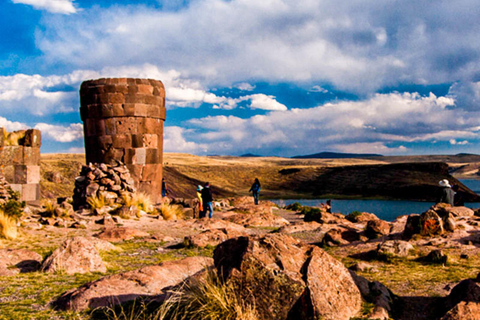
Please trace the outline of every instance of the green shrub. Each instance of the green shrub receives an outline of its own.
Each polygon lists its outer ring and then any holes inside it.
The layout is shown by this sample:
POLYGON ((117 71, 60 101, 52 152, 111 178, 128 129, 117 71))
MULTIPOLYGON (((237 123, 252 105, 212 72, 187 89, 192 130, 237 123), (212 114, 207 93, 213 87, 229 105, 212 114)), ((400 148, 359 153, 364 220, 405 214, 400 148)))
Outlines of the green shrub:
POLYGON ((22 215, 26 204, 25 203, 24 201, 19 201, 20 197, 19 193, 14 191, 10 188, 8 190, 9 196, 9 200, 5 203, 1 205, 0 204, 0 209, 2 209, 5 215, 8 216, 12 217, 18 220, 22 215))
POLYGON ((301 211, 302 209, 302 205, 299 203, 297 202, 295 202, 291 204, 286 206, 285 209, 295 211, 301 211))
POLYGON ((352 212, 345 217, 348 220, 352 222, 355 222, 357 216, 358 217, 362 213, 358 211, 354 211, 352 212))
POLYGON ((302 207, 301 212, 304 216, 304 220, 305 222, 309 222, 313 221, 320 222, 321 218, 322 211, 318 208, 312 207, 302 207))

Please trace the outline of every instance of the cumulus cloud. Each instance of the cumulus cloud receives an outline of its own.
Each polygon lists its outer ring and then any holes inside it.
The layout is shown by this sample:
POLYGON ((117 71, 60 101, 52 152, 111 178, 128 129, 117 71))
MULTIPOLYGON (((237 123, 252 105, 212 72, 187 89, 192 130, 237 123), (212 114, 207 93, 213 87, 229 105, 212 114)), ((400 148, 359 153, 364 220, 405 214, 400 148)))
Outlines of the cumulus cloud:
POLYGON ((40 130, 42 134, 42 136, 46 136, 51 139, 58 142, 71 142, 83 138, 83 125, 79 123, 70 124, 69 126, 54 125, 43 123, 37 123, 34 128, 40 130))
POLYGON ((163 69, 171 68, 206 82, 228 86, 253 79, 271 81, 319 81, 331 83, 338 88, 370 93, 381 87, 407 83, 441 83, 474 79, 480 66, 480 43, 476 40, 480 31, 476 1, 465 0, 460 7, 454 2, 445 2, 432 8, 414 0, 388 3, 379 0, 358 2, 317 1, 273 0, 261 4, 257 1, 243 0, 226 1, 220 0, 197 0, 177 12, 138 6, 121 6, 87 9, 75 20, 60 16, 48 16, 36 38, 47 62, 61 63, 79 68, 92 67, 98 70, 104 66, 121 66, 133 62, 154 64, 163 69))
POLYGON ((44 10, 53 13, 58 13, 67 15, 78 12, 74 5, 72 0, 12 0, 13 3, 30 5, 36 9, 40 10, 44 10))
POLYGON ((203 141, 209 145, 209 152, 216 153, 249 152, 271 155, 277 154, 288 155, 304 154, 327 150, 342 152, 397 154, 407 153, 414 144, 419 142, 456 141, 456 145, 464 145, 467 140, 479 140, 480 114, 459 110, 449 107, 455 102, 451 99, 431 94, 425 97, 415 93, 393 93, 389 94, 376 94, 365 100, 329 103, 313 108, 271 112, 265 115, 257 115, 247 119, 230 116, 217 116, 190 120, 186 126, 191 129, 185 135, 188 141, 203 141))
POLYGON ((206 144, 198 143, 191 141, 187 141, 185 137, 186 129, 176 126, 167 126, 164 130, 164 152, 194 153, 192 154, 201 153, 207 153, 208 147, 206 144))
POLYGON ((0 117, 0 127, 2 127, 6 129, 9 132, 26 129, 29 127, 26 124, 18 122, 13 122, 3 117, 0 117))
POLYGON ((281 111, 288 110, 286 106, 276 101, 274 96, 262 94, 253 94, 255 95, 250 95, 244 98, 251 100, 250 108, 255 109, 270 110, 274 111, 273 110, 281 111))

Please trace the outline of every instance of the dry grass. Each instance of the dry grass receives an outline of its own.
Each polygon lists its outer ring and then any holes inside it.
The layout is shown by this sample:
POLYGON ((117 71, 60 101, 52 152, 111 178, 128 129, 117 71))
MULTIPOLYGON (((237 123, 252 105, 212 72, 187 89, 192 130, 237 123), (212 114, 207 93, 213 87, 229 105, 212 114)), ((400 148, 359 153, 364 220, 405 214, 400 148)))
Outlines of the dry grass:
POLYGON ((143 192, 131 193, 124 192, 121 195, 122 202, 124 206, 129 207, 134 206, 139 210, 141 210, 148 213, 152 213, 154 211, 153 207, 153 203, 150 197, 150 196, 143 192))
POLYGON ((95 196, 87 198, 87 202, 90 207, 92 210, 99 209, 100 209, 106 206, 107 205, 106 200, 103 195, 98 195, 100 196, 95 196))
POLYGON ((0 236, 7 239, 11 239, 12 240, 17 238, 17 224, 16 219, 7 215, 2 211, 0 211, 0 236))
POLYGON ((183 218, 183 211, 181 206, 175 205, 162 204, 158 210, 159 210, 159 212, 165 220, 174 220, 183 218))
POLYGON ((52 217, 56 216, 55 215, 55 210, 58 206, 54 200, 49 199, 45 199, 42 201, 42 205, 44 208, 44 212, 45 216, 52 217))

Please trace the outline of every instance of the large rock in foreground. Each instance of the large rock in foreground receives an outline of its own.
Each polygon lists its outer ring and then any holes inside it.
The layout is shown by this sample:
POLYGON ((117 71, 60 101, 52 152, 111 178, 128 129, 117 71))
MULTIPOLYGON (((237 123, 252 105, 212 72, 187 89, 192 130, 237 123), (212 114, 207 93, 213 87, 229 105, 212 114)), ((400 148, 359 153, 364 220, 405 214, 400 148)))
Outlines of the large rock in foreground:
POLYGON ((214 253, 215 266, 224 279, 232 283, 243 301, 254 304, 260 319, 309 319, 314 317, 324 319, 347 320, 359 313, 361 306, 361 294, 350 273, 341 263, 330 256, 320 248, 305 244, 299 240, 284 234, 271 234, 264 237, 242 237, 228 240, 218 246, 214 253))
POLYGON ((24 249, 18 249, 14 250, 10 249, 0 249, 0 276, 11 276, 16 274, 21 273, 36 271, 41 267, 42 256, 35 252, 24 249))
POLYGON ((63 271, 68 274, 95 272, 106 272, 106 267, 96 247, 96 243, 83 237, 76 237, 74 238, 68 239, 47 258, 46 258, 41 267, 42 271, 51 272, 63 271))
POLYGON ((92 308, 111 306, 134 300, 140 297, 150 297, 165 294, 164 289, 179 284, 189 277, 201 271, 205 268, 213 265, 213 259, 204 257, 190 257, 182 260, 165 262, 154 266, 147 266, 140 269, 105 277, 64 293, 63 295, 51 304, 55 309, 80 311, 92 308))

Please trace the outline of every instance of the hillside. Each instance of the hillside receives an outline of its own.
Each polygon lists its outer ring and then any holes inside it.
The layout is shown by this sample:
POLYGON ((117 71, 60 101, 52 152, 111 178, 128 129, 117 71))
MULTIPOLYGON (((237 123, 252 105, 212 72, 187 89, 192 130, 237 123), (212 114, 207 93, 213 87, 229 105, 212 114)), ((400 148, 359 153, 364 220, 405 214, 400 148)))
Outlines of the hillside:
MULTIPOLYGON (((425 162, 428 157, 417 158, 418 162, 406 162, 404 158, 397 158, 383 157, 375 159, 297 159, 270 157, 197 156, 188 154, 166 153, 164 157, 164 174, 172 197, 194 197, 197 184, 212 183, 212 190, 217 197, 228 197, 234 195, 247 195, 254 178, 259 178, 262 184, 262 197, 267 198, 314 198, 323 196, 334 197, 369 197, 394 199, 435 200, 438 189, 437 184, 439 180, 446 178, 455 183, 460 183, 448 173, 456 168, 476 165, 461 162, 458 156, 449 156, 451 161, 450 166, 436 162, 425 162)), ((84 161, 84 154, 44 154, 42 158, 41 170, 42 174, 42 197, 50 198, 72 195, 73 181, 84 161), (60 173, 60 179, 55 182, 49 181, 54 173, 60 173)), ((479 201, 478 197, 462 186, 469 195, 471 201, 479 201)), ((412 161, 412 156, 406 158, 412 161)))

